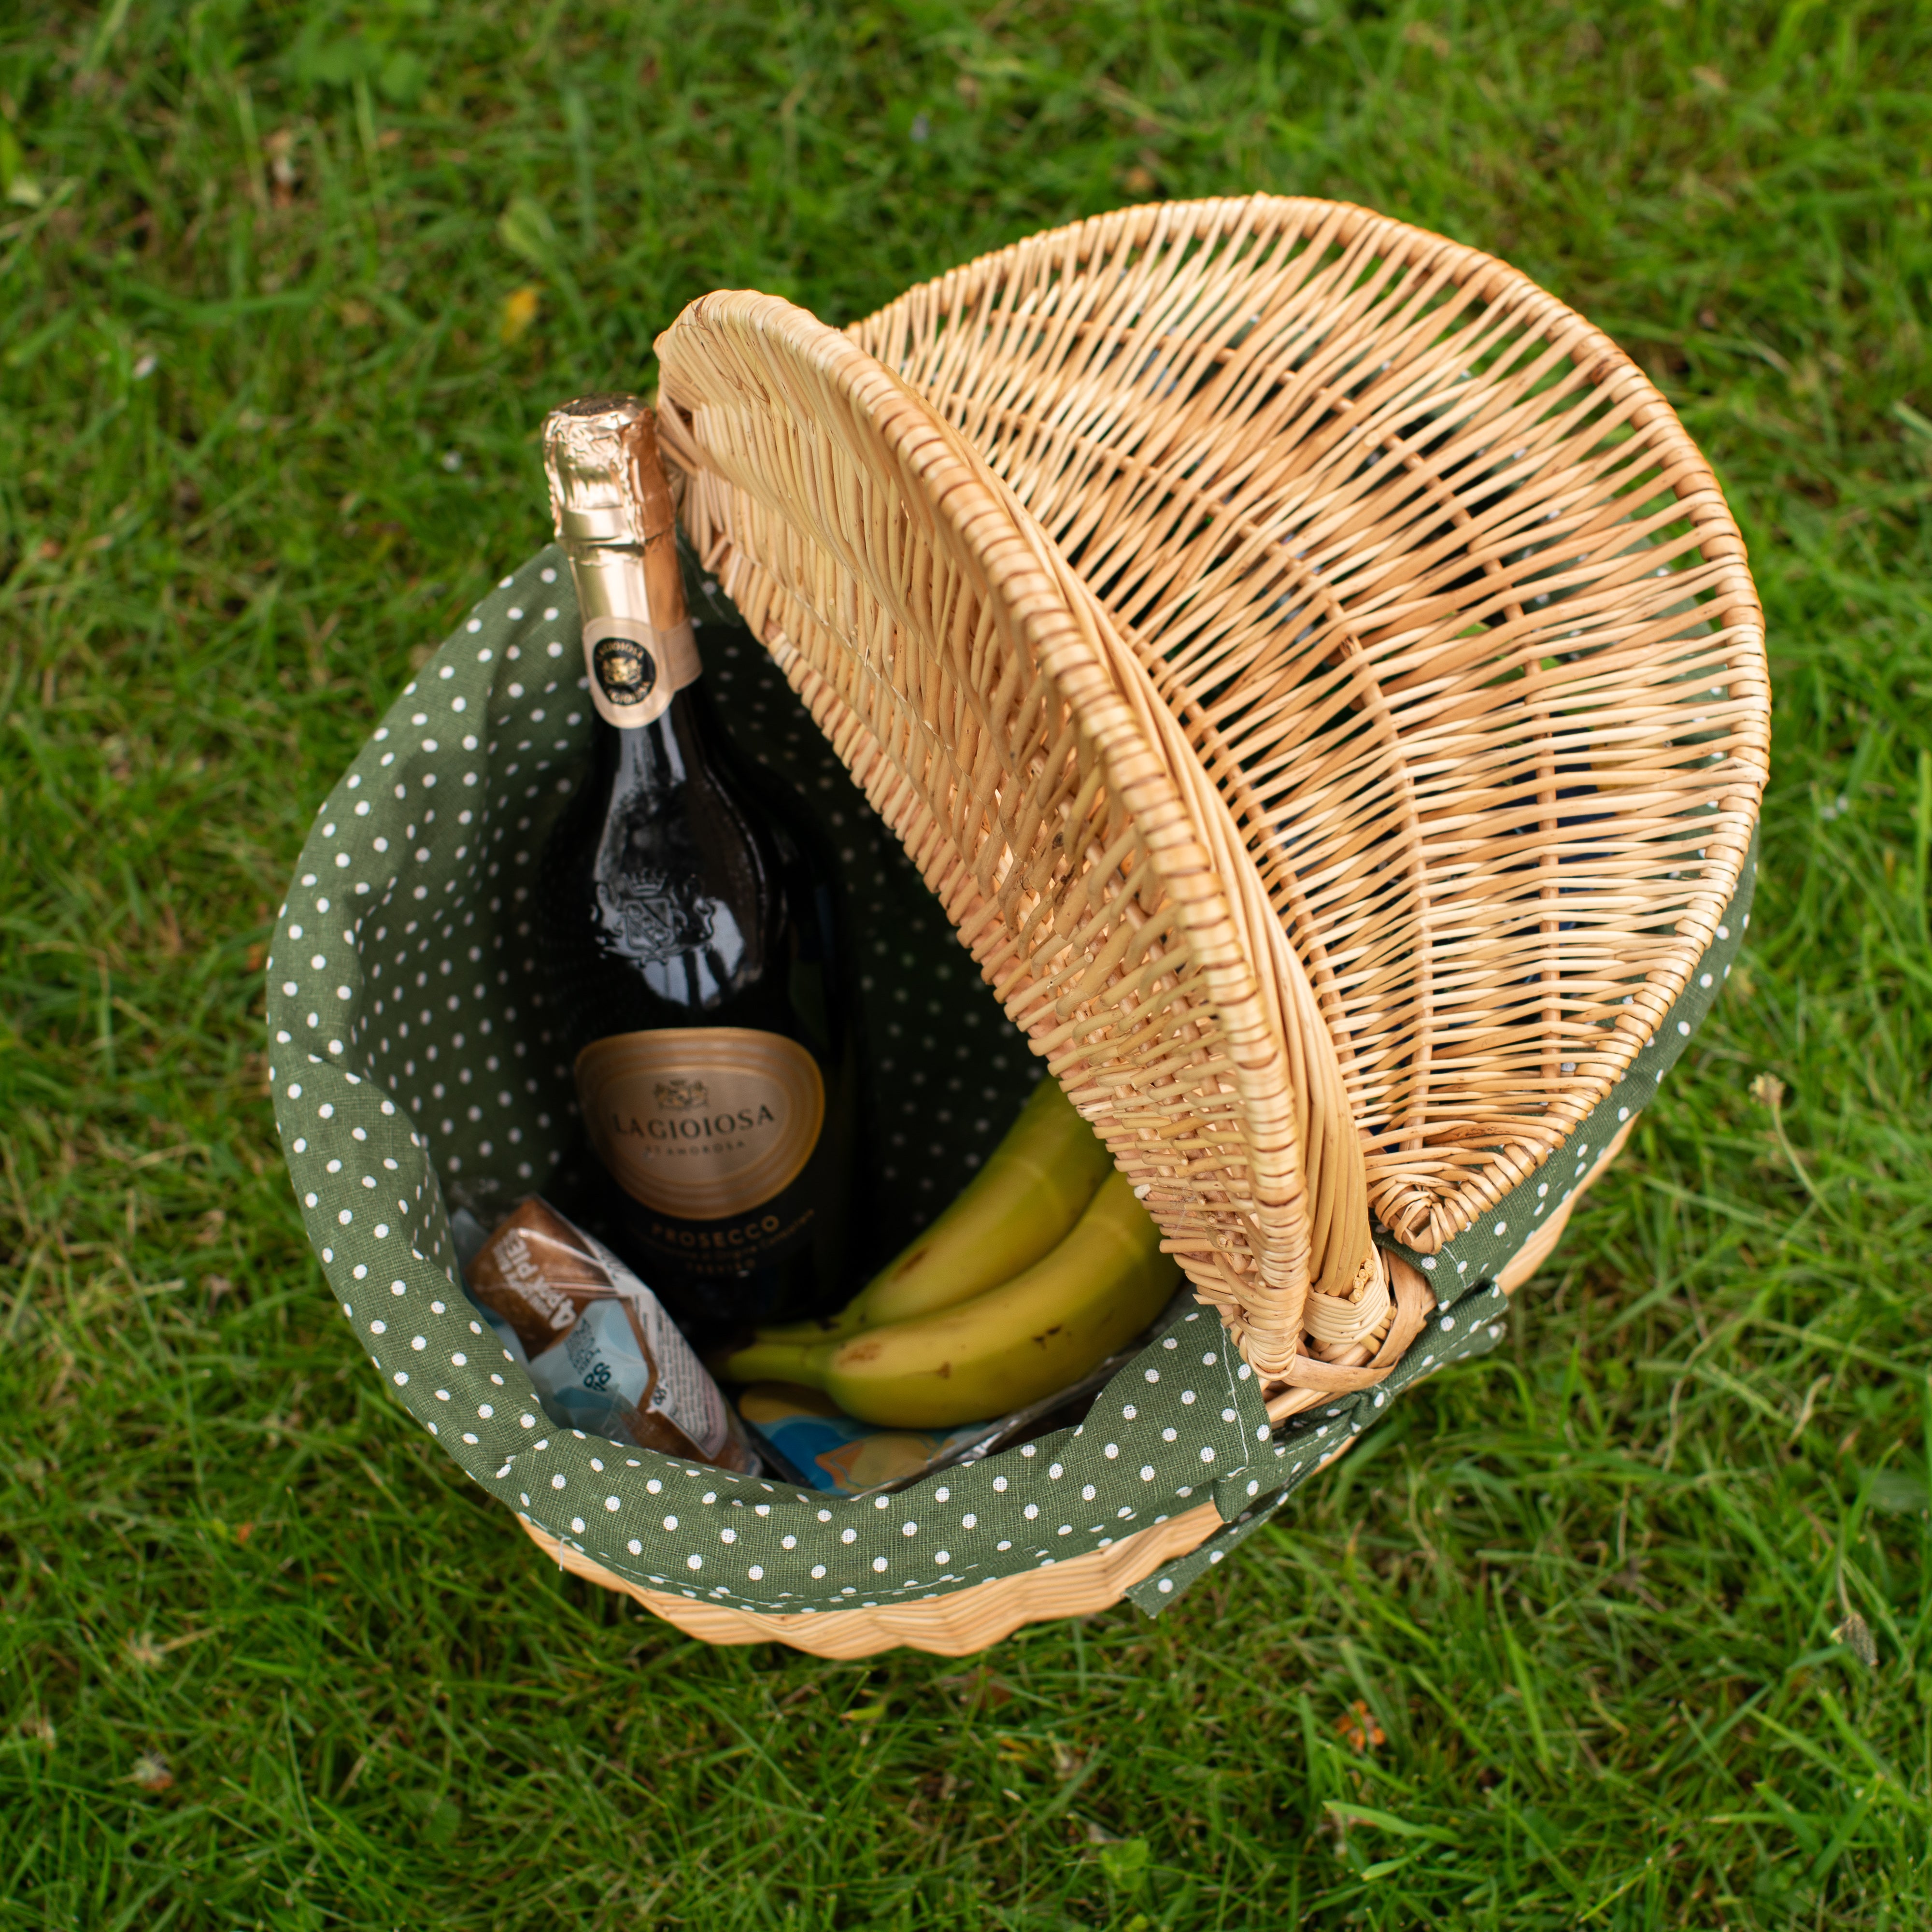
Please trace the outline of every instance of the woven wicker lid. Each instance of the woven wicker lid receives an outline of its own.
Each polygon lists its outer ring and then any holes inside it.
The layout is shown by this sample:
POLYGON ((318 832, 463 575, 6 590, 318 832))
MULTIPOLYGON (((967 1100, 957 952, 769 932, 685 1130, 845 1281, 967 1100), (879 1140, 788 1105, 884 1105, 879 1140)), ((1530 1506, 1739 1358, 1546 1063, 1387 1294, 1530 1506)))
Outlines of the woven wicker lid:
POLYGON ((1760 615, 1737 533, 1708 470, 1664 400, 1605 337, 1513 270, 1477 252, 1346 205, 1258 198, 1133 208, 1024 242, 911 292, 838 339, 790 305, 746 293, 706 298, 661 340, 672 452, 692 471, 692 532, 910 850, 1018 1022, 1136 1178, 1191 1278, 1271 1382, 1328 1390, 1374 1379, 1414 1316, 1370 1232, 1432 1256, 1520 1184, 1600 1104, 1686 988, 1743 878, 1766 771, 1768 703, 1760 615), (1088 815, 1078 863, 1055 814, 1088 815))

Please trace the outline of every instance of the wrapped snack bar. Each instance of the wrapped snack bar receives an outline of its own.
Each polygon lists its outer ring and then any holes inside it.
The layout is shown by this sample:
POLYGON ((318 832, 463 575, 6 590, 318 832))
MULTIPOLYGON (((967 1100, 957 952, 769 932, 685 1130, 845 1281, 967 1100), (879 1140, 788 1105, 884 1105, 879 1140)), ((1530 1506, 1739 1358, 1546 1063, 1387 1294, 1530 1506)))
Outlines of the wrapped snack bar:
POLYGON ((490 1235, 466 1270, 470 1293, 528 1370, 548 1414, 563 1426, 745 1473, 755 1469, 755 1460, 740 1438, 725 1399, 651 1291, 616 1255, 538 1198, 523 1201, 490 1235))

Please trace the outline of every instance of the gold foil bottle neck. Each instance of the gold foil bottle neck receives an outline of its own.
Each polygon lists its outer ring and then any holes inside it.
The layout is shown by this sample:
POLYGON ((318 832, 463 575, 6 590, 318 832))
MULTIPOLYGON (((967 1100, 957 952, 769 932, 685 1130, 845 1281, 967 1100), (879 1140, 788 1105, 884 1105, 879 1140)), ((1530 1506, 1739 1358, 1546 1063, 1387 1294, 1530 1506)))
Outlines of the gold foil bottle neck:
POLYGON ((649 723, 663 713, 675 693, 700 674, 676 550, 675 506, 657 445, 652 412, 635 395, 593 394, 563 405, 546 418, 543 440, 554 527, 568 559, 578 598, 592 704, 605 721, 625 729, 649 723))

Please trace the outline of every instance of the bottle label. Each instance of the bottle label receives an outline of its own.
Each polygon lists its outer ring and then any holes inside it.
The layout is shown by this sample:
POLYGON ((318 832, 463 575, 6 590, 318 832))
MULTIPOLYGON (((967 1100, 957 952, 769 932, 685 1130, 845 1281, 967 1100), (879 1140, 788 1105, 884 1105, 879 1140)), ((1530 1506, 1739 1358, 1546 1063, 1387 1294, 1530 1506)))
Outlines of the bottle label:
POLYGON ((604 721, 622 729, 650 724, 664 712, 676 692, 701 676, 702 664, 696 648, 693 627, 688 620, 668 631, 656 630, 647 621, 632 616, 603 616, 585 620, 582 634, 593 706, 604 721))
POLYGON ((815 1060, 803 1046, 778 1035, 742 1028, 656 1029, 607 1036, 584 1048, 575 1063, 576 1088, 594 1148, 608 1170, 632 1198, 662 1214, 693 1221, 714 1221, 746 1214, 776 1197, 803 1172, 818 1142, 826 1114, 824 1084, 815 1060))

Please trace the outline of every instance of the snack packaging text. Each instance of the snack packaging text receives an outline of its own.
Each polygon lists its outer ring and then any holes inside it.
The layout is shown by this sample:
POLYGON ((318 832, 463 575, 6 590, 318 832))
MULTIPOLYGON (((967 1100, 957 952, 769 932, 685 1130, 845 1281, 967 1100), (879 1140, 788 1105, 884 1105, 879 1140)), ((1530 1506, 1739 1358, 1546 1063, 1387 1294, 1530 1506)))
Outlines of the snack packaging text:
POLYGON ((721 1392, 650 1289, 613 1252, 534 1196, 520 1204, 490 1234, 465 1270, 470 1294, 526 1367, 547 1414, 559 1425, 743 1472, 758 1466, 721 1392))

